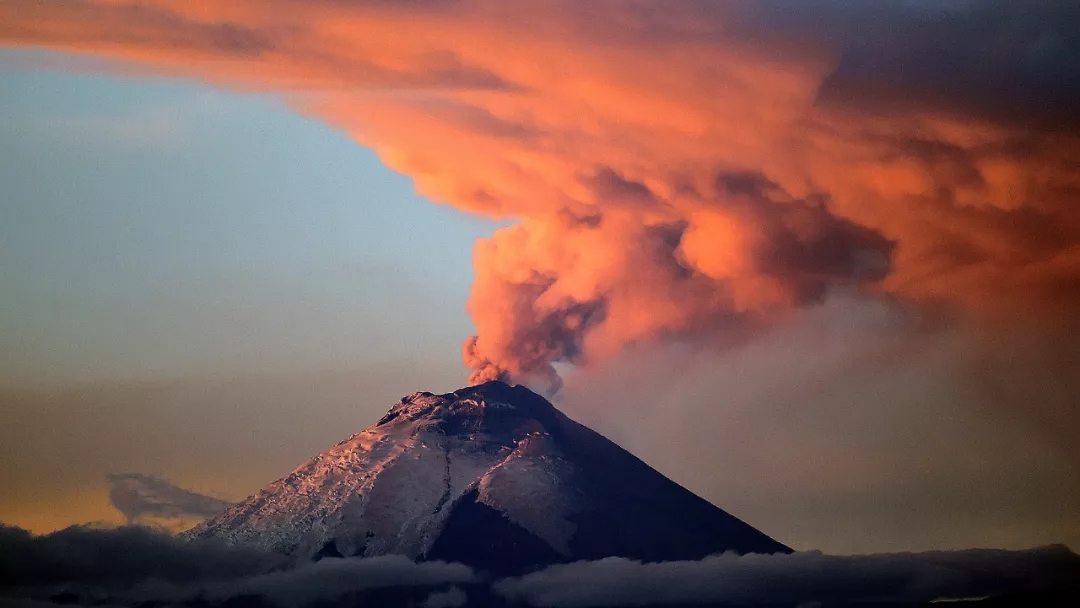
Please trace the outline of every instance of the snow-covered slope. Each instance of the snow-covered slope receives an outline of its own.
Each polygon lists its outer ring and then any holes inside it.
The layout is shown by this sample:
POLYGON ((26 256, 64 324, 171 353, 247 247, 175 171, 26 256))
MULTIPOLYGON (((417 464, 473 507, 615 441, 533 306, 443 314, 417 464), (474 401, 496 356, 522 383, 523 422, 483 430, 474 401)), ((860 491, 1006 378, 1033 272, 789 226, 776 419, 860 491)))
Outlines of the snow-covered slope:
POLYGON ((186 533, 187 537, 215 537, 235 543, 249 543, 303 557, 403 554, 412 558, 455 560, 493 571, 512 572, 556 562, 619 556, 653 561, 698 558, 716 552, 784 552, 790 549, 677 485, 607 439, 566 417, 540 396, 523 387, 491 382, 442 395, 418 393, 403 398, 375 425, 344 440, 251 497, 186 533))

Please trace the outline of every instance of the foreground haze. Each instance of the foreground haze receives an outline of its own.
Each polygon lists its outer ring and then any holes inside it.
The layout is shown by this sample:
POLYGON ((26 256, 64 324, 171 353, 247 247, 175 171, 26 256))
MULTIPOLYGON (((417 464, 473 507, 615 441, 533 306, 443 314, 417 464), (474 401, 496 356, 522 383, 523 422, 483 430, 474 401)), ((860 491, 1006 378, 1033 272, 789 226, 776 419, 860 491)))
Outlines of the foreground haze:
POLYGON ((226 501, 239 500, 352 430, 364 428, 402 394, 500 378, 529 385, 677 482, 797 549, 849 552, 1080 545, 1080 333, 1075 313, 1080 297, 1080 9, 1068 2, 566 2, 294 0, 0 0, 4 106, 0 257, 0 402, 0 519, 44 532, 75 522, 112 518, 105 484, 128 520, 199 518, 209 503, 174 509, 161 498, 186 496, 159 477, 226 501), (123 497, 152 496, 157 506, 131 505, 123 497))

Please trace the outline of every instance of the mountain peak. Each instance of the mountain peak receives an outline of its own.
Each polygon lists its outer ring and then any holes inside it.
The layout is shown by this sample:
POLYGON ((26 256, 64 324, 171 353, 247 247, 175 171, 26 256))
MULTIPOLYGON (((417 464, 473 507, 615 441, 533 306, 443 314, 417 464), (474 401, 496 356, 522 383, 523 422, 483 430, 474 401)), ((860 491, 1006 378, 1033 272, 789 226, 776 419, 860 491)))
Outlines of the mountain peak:
POLYGON ((522 385, 512 386, 500 381, 491 381, 439 395, 428 392, 418 392, 405 396, 396 404, 376 424, 376 428, 393 422, 427 420, 443 433, 457 435, 486 431, 512 434, 523 424, 531 423, 543 427, 554 423, 557 411, 547 400, 522 385))
POLYGON ((618 556, 647 561, 695 559, 718 552, 787 552, 788 548, 676 484, 612 442, 565 416, 546 400, 523 386, 489 382, 438 395, 425 391, 403 397, 378 423, 344 440, 251 497, 186 533, 187 537, 212 537, 235 543, 248 543, 302 557, 402 554, 415 559, 440 559, 505 573, 520 572, 553 563, 618 556))

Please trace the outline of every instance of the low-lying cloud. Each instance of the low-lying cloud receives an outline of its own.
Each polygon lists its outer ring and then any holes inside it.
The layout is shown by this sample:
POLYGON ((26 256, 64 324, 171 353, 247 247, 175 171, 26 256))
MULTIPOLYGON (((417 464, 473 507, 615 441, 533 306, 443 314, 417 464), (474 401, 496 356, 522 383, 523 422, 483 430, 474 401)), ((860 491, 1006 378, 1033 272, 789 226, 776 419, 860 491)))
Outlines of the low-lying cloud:
POLYGON ((162 531, 140 526, 105 528, 78 526, 39 536, 15 527, 0 526, 0 598, 21 598, 70 604, 75 602, 120 605, 143 605, 147 602, 194 603, 222 605, 238 600, 277 606, 301 606, 348 597, 356 598, 383 589, 397 589, 378 597, 390 603, 425 600, 429 593, 440 592, 430 599, 433 605, 451 606, 460 599, 461 592, 451 586, 476 583, 479 576, 468 566, 438 562, 416 563, 403 556, 384 556, 366 559, 328 559, 298 564, 286 556, 242 546, 233 546, 211 540, 181 540, 162 531))
POLYGON ((575 607, 722 604, 749 605, 864 602, 913 602, 947 599, 997 596, 1008 593, 1065 590, 1077 591, 1080 586, 1080 557, 1060 546, 1020 551, 979 550, 875 555, 832 556, 814 552, 767 555, 722 555, 709 557, 697 562, 641 563, 619 558, 557 566, 519 578, 497 581, 494 587, 500 595, 536 606, 568 608, 575 607))
POLYGON ((1080 594, 1080 557, 1061 545, 1021 551, 983 550, 838 556, 814 552, 768 555, 716 555, 694 562, 643 563, 617 558, 553 566, 522 577, 491 579, 464 565, 439 562, 414 562, 402 556, 337 559, 295 564, 282 556, 204 541, 181 541, 154 530, 131 526, 114 529, 76 527, 38 537, 16 528, 0 527, 0 600, 132 606, 159 603, 196 606, 245 605, 299 608, 333 602, 444 607, 471 605, 559 607, 801 603, 805 602, 910 601, 1039 593, 1080 594))
POLYGON ((286 563, 281 557, 242 547, 233 547, 214 542, 189 543, 181 541, 164 532, 141 526, 126 526, 118 528, 100 528, 89 526, 74 526, 39 537, 19 528, 0 525, 0 587, 24 587, 70 583, 105 585, 124 585, 150 579, 183 582, 231 579, 266 571, 286 563))
MULTIPOLYGON (((233 597, 261 595, 282 606, 305 606, 317 601, 331 601, 347 595, 376 589, 393 587, 429 589, 441 587, 474 583, 481 579, 472 569, 462 564, 435 562, 416 563, 404 556, 391 555, 370 558, 324 559, 312 564, 303 564, 293 569, 240 579, 221 585, 206 587, 205 594, 206 598, 223 602, 233 597)), ((452 602, 461 595, 448 590, 427 600, 435 604, 452 602)))

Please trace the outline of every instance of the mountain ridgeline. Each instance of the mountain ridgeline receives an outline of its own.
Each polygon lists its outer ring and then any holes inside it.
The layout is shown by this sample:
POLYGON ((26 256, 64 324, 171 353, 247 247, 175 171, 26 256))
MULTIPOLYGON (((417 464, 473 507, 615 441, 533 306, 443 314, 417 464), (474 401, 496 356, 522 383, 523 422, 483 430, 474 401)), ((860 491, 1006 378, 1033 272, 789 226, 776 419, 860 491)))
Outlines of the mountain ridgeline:
POLYGON ((690 560, 721 552, 754 553, 791 552, 789 548, 673 482, 609 440, 565 416, 543 398, 524 387, 490 382, 442 395, 420 392, 401 399, 381 420, 301 465, 294 472, 186 533, 189 538, 216 538, 308 558, 402 554, 414 559, 456 561, 498 574, 519 573, 556 563, 619 556, 646 561, 690 560))

